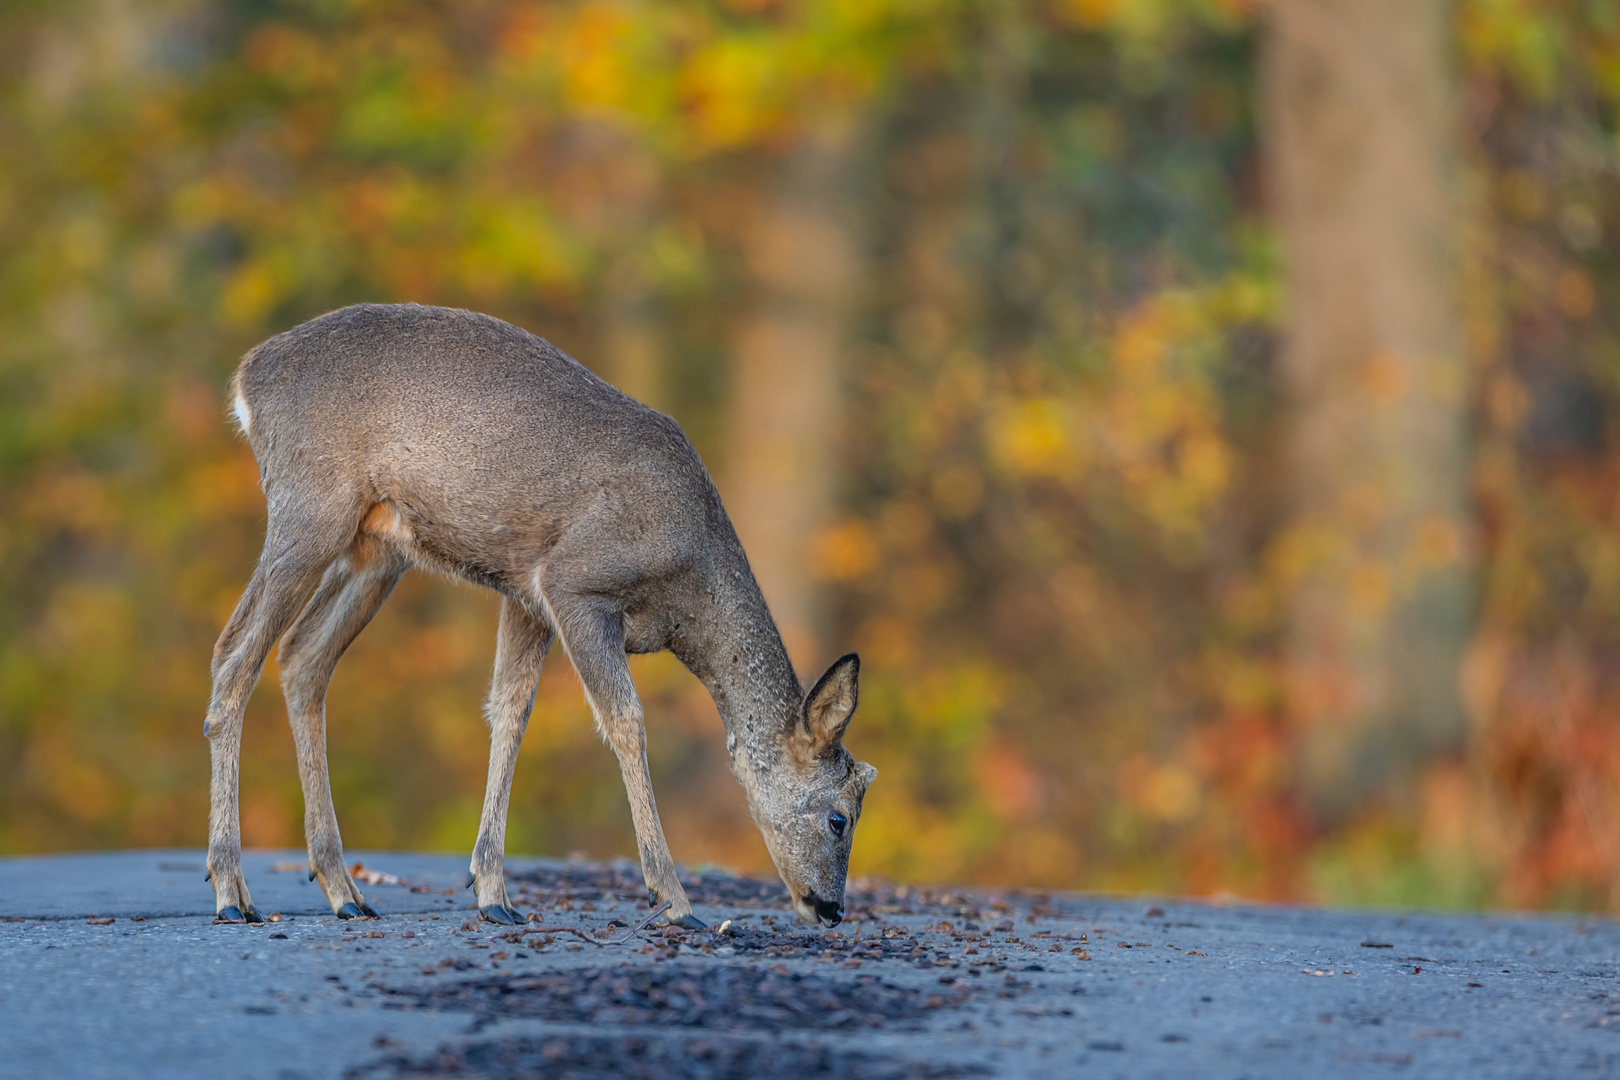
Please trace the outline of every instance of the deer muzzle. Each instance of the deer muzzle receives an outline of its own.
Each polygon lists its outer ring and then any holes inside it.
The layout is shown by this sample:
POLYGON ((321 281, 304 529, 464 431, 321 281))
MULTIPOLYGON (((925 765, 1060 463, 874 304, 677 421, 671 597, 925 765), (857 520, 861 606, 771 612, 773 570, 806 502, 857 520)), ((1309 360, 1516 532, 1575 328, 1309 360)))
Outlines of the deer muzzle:
POLYGON ((844 907, 842 902, 823 899, 812 889, 803 896, 804 902, 815 912, 816 918, 829 927, 837 926, 844 918, 844 907))

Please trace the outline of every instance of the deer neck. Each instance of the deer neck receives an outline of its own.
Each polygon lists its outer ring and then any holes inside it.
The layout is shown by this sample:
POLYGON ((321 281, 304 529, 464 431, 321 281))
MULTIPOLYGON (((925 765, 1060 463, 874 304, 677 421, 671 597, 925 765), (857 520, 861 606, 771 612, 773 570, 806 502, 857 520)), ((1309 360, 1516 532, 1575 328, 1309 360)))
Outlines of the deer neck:
POLYGON ((710 615, 684 643, 680 658, 704 683, 716 705, 727 733, 726 743, 733 773, 752 798, 757 786, 772 774, 785 737, 798 720, 804 694, 779 632, 747 563, 741 554, 719 567, 707 593, 712 601, 710 615))

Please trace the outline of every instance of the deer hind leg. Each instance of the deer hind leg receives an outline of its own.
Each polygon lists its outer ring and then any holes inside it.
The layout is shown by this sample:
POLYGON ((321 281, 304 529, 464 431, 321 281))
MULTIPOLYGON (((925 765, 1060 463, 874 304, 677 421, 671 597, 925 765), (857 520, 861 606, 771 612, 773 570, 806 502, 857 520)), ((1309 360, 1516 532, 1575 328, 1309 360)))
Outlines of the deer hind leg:
POLYGON ((504 880, 504 851, 510 792, 517 756, 532 708, 544 660, 554 634, 549 626, 508 597, 502 601, 494 674, 485 713, 491 732, 489 771, 478 836, 472 855, 467 884, 475 887, 481 917, 489 922, 522 923, 522 916, 511 906, 504 880))
POLYGON ((342 546, 325 542, 303 521, 298 529, 282 529, 273 519, 259 565, 215 647, 212 666, 213 688, 203 734, 210 740, 211 765, 208 876, 215 890, 217 916, 228 921, 261 921, 251 900, 241 868, 238 793, 242 721, 247 703, 271 648, 293 619, 319 576, 342 546))
POLYGON ((657 813, 647 761, 643 709, 632 681, 626 657, 622 626, 617 612, 605 611, 585 600, 577 606, 558 605, 553 598, 553 610, 563 643, 582 683, 599 728, 618 757, 628 797, 650 904, 670 902, 666 921, 697 930, 705 925, 693 915, 691 905, 679 880, 657 813))
POLYGON ((296 747, 305 809, 305 827, 311 879, 318 881, 332 908, 340 918, 377 917, 345 867, 340 834, 332 800, 325 750, 325 696, 335 667, 348 647, 381 608, 410 563, 402 556, 373 539, 361 537, 345 556, 333 563, 283 641, 280 653, 283 690, 296 747))

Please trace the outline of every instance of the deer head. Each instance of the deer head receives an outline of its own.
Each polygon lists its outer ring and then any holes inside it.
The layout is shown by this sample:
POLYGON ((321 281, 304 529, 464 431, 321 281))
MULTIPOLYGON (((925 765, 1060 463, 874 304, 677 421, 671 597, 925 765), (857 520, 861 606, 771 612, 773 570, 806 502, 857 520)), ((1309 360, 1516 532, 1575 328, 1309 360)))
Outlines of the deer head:
POLYGON ((802 920, 832 926, 842 921, 845 884, 854 830, 860 816, 864 793, 878 771, 868 763, 857 762, 841 742, 857 706, 859 657, 850 653, 833 664, 803 699, 798 714, 785 727, 777 744, 771 776, 753 791, 752 808, 772 858, 802 920))

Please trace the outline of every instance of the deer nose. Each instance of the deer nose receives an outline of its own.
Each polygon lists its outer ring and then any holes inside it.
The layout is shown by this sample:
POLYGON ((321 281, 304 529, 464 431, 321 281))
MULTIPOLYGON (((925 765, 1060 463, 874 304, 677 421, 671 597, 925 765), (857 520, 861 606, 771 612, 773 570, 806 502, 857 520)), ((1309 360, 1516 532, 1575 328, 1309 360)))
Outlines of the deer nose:
POLYGON ((842 903, 820 899, 813 891, 806 899, 811 903, 817 916, 830 926, 836 926, 843 920, 844 908, 842 903))

